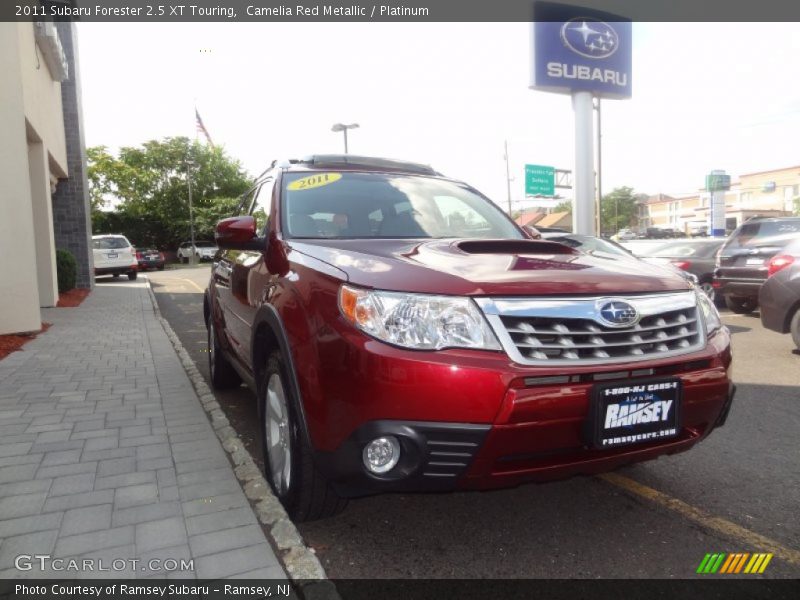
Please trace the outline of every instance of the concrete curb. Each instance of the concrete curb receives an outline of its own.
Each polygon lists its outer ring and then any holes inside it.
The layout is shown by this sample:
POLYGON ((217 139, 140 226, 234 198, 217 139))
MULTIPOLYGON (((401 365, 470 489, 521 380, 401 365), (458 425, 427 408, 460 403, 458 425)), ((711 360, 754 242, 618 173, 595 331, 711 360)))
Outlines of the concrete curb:
POLYGON ((247 497, 251 502, 258 519, 265 527, 278 557, 292 581, 301 587, 306 597, 323 598, 335 600, 339 597, 313 550, 306 545, 302 537, 280 503, 274 495, 256 463, 231 425, 197 367, 166 319, 161 315, 151 283, 148 277, 147 286, 154 313, 171 342, 210 420, 216 434, 234 466, 234 471, 247 497))

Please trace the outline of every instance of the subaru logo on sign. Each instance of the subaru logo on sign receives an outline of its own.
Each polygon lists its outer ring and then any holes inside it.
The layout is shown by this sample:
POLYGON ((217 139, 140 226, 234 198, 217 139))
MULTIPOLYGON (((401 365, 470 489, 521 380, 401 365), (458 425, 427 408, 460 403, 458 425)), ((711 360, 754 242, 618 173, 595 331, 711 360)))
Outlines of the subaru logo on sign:
POLYGON ((608 300, 598 302, 598 313, 599 321, 604 324, 613 327, 624 327, 634 325, 639 319, 639 314, 636 308, 627 302, 620 300, 608 300))
POLYGON ((609 24, 602 21, 579 17, 564 23, 561 29, 561 38, 564 45, 574 52, 584 57, 599 59, 610 57, 617 49, 619 45, 619 38, 616 32, 609 24))

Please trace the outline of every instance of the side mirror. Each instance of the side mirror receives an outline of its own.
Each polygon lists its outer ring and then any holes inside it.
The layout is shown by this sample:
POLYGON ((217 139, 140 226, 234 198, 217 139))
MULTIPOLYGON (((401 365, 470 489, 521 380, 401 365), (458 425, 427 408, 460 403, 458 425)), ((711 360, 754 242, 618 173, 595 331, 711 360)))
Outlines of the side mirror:
POLYGON ((220 220, 215 228, 215 240, 218 247, 222 249, 245 250, 264 250, 266 246, 265 239, 257 236, 256 229, 256 220, 251 216, 239 216, 220 220))
POLYGON ((530 225, 524 225, 522 228, 528 235, 531 239, 537 240, 542 239, 541 233, 534 227, 530 225))

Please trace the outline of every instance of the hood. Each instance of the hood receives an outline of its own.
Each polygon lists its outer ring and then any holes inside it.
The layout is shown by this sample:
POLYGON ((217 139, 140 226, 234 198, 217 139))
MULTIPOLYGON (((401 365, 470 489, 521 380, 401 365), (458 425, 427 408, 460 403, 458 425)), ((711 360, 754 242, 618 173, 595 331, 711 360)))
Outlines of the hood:
POLYGON ((495 295, 616 294, 660 292, 685 290, 691 287, 686 281, 669 269, 656 267, 633 258, 588 255, 556 242, 525 240, 410 240, 362 239, 358 240, 307 240, 290 242, 291 249, 325 262, 346 273, 349 282, 360 286, 387 290, 456 295, 495 295))

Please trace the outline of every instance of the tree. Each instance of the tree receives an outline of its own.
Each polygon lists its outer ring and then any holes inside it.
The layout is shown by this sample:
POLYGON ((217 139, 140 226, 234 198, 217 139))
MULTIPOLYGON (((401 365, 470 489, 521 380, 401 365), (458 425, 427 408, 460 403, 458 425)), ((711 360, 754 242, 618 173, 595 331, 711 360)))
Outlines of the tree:
MULTIPOLYGON (((635 224, 637 216, 637 208, 636 201, 639 197, 631 187, 622 186, 603 196, 600 206, 600 221, 602 234, 612 234, 623 228, 631 227, 635 224)), ((554 207, 554 212, 573 212, 573 200, 565 200, 554 207)))
POLYGON ((191 177, 193 206, 195 217, 195 237, 199 239, 211 237, 217 220, 233 214, 238 203, 238 197, 248 189, 252 182, 238 161, 227 156, 222 148, 210 147, 184 137, 171 137, 160 141, 151 140, 138 147, 122 147, 115 158, 104 146, 87 149, 93 228, 96 233, 125 233, 135 245, 149 245, 164 249, 173 248, 190 237, 190 226, 187 178, 191 177), (118 204, 112 212, 105 212, 101 210, 113 198, 118 204))
POLYGON ((624 186, 616 188, 611 192, 603 196, 600 206, 600 220, 602 233, 611 234, 617 232, 621 229, 630 227, 635 224, 637 214, 636 195, 631 187, 624 186))
POLYGON ((553 212, 567 212, 572 213, 572 200, 564 200, 554 207, 553 212))

